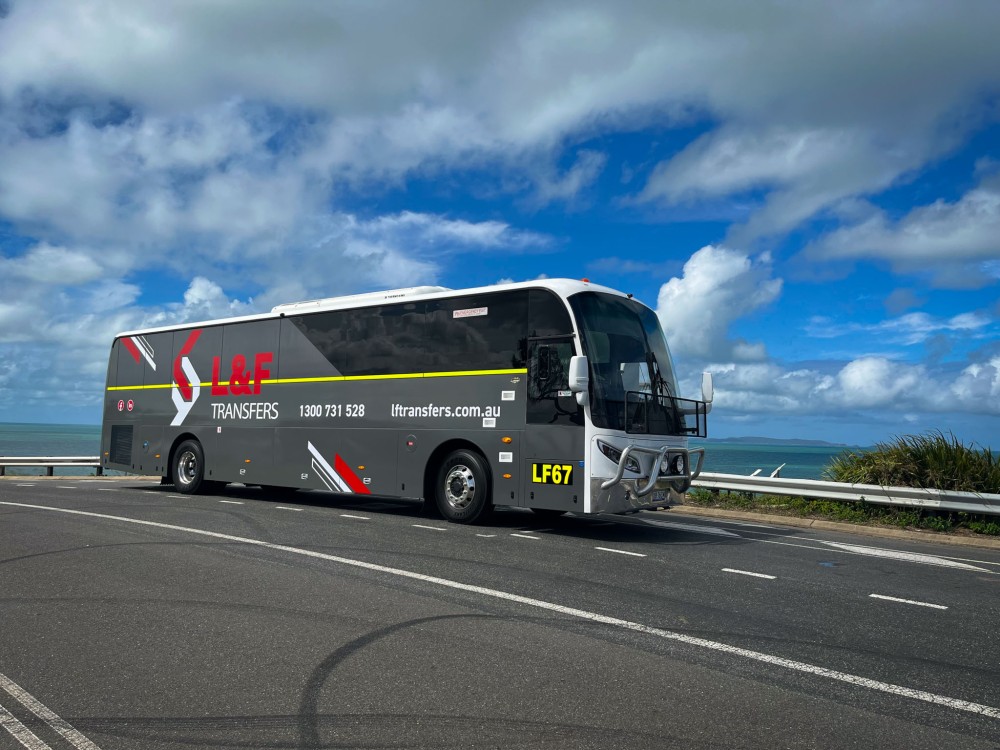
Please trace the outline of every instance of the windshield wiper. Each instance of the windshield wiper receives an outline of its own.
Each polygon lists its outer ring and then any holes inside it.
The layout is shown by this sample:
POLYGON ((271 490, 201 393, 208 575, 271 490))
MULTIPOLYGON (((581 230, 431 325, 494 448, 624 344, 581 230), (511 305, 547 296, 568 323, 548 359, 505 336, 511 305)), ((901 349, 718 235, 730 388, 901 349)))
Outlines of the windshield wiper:
POLYGON ((646 354, 647 367, 649 368, 652 388, 653 392, 661 396, 670 396, 669 385, 663 376, 654 353, 649 349, 646 354))

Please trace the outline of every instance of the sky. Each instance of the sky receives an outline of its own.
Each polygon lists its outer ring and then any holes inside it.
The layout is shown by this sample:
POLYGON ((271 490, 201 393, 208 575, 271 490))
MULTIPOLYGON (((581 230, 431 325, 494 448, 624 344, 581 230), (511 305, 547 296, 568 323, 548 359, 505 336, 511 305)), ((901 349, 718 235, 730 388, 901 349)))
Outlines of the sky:
POLYGON ((699 397, 701 371, 712 371, 717 391, 709 435, 808 438, 860 445, 938 429, 968 443, 1000 448, 1000 43, 1000 4, 992 0, 840 2, 647 1, 281 0, 0 0, 0 422, 99 423, 110 341, 119 331, 267 311, 277 303, 423 284, 459 288, 549 277, 585 278, 632 294, 659 312, 686 397, 699 397))

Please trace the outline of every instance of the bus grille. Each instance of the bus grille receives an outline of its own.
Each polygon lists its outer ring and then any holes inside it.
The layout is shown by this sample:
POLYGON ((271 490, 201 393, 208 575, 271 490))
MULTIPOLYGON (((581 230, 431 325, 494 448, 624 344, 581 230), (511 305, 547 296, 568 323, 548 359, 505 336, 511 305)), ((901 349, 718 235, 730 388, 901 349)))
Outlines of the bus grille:
POLYGON ((112 425, 111 430, 110 463, 131 465, 133 434, 133 425, 112 425))

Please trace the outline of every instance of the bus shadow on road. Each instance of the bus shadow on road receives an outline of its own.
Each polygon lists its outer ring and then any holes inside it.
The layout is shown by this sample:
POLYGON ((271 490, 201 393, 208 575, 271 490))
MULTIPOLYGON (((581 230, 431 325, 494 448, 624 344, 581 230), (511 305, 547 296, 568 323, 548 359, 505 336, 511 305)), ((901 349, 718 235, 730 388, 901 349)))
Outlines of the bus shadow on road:
MULTIPOLYGON (((736 530, 706 523, 699 523, 687 517, 673 517, 666 511, 637 513, 626 515, 587 515, 570 513, 560 516, 542 516, 522 507, 498 506, 484 523, 468 526, 448 524, 433 507, 428 508, 422 500, 387 497, 367 497, 311 490, 285 491, 236 484, 203 497, 266 503, 274 506, 291 505, 307 508, 323 508, 376 516, 381 515, 427 521, 462 528, 517 534, 572 538, 609 543, 664 543, 694 545, 747 542, 751 541, 736 530)), ((164 494, 176 491, 171 485, 163 485, 164 494)), ((786 531, 775 528, 772 533, 786 531)))

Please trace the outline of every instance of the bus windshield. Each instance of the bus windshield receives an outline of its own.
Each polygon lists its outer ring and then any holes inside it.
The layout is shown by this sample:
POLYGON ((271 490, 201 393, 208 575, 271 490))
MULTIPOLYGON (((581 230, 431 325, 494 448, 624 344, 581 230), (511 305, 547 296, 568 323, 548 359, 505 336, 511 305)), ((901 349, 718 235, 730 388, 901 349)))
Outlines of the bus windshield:
POLYGON ((596 427, 638 433, 677 435, 689 434, 677 396, 677 387, 671 359, 658 319, 653 311, 634 300, 598 292, 582 292, 569 298, 581 335, 590 370, 590 400, 592 421, 596 427))

